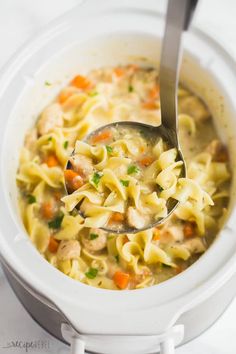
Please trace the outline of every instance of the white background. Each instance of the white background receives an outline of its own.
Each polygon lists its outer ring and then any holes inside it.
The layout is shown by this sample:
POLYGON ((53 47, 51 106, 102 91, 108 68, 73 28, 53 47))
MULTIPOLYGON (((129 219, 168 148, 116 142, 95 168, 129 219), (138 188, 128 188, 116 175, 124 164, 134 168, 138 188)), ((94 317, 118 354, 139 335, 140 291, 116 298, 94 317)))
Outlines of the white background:
MULTIPOLYGON (((35 34, 45 24, 51 20, 77 4, 80 0, 0 0, 0 66, 2 66, 24 41, 35 34)), ((27 352, 23 349, 4 349, 8 342, 15 340, 28 341, 40 340, 44 341, 48 341, 49 349, 47 353, 52 354, 68 354, 69 350, 66 346, 53 338, 38 326, 30 317, 22 307, 9 287, 0 269, 0 354, 19 354, 27 352)), ((234 300, 222 317, 206 332, 196 339, 180 348, 177 349, 177 354, 236 354, 236 300, 234 300)), ((202 27, 215 34, 230 50, 236 58, 236 0, 201 0, 194 20, 202 27)), ((45 354, 46 350, 28 350, 30 354, 40 353, 45 354)), ((156 5, 165 8, 165 0, 159 0, 156 5)), ((99 4, 99 0, 97 0, 97 7, 99 4)))

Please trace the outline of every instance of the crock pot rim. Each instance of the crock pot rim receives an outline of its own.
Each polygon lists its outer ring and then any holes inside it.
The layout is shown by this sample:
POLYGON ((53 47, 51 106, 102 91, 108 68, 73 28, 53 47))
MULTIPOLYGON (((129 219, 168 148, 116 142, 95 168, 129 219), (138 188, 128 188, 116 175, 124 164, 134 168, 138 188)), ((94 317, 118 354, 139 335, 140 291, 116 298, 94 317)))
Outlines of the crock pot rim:
MULTIPOLYGON (((129 297, 136 298, 135 293, 143 293, 151 292, 153 293, 157 291, 157 285, 150 288, 131 291, 117 292, 106 290, 93 288, 80 283, 77 283, 73 280, 63 275, 58 272, 58 278, 56 275, 57 270, 53 269, 52 265, 47 264, 48 270, 50 272, 55 272, 54 274, 56 278, 61 281, 66 281, 71 283, 71 286, 76 284, 77 287, 85 287, 87 292, 102 293, 107 294, 111 292, 115 302, 120 298, 129 297)), ((8 76, 9 80, 13 74, 16 69, 12 70, 12 68, 16 63, 19 59, 18 65, 20 62, 19 58, 24 57, 24 51, 29 52, 32 44, 33 46, 36 40, 46 36, 47 32, 54 29, 54 28, 57 23, 59 27, 62 18, 64 22, 65 18, 64 14, 62 17, 46 27, 44 31, 35 39, 30 41, 19 51, 18 55, 13 57, 9 64, 4 67, 3 77, 4 78, 0 79, 3 84, 0 87, 0 95, 5 86, 6 89, 7 79, 6 81, 2 80, 8 76)), ((178 281, 186 276, 187 272, 193 272, 193 269, 201 262, 201 258, 196 265, 195 264, 183 273, 163 283, 158 285, 158 289, 166 286, 171 283, 174 284, 178 278, 178 281)), ((231 62, 232 67, 235 66, 231 56, 227 52, 216 40, 211 37, 212 36, 207 35, 210 42, 211 42, 221 50, 227 54, 228 58, 231 62)), ((205 37, 205 33, 197 28, 194 29, 195 34, 205 37)), ((236 262, 236 257, 235 255, 229 260, 229 264, 231 260, 231 271, 236 262)), ((215 279, 215 283, 226 274, 219 271, 217 279, 215 279)), ((40 293, 40 288, 45 288, 40 286, 40 281, 36 287, 36 292, 40 293)), ((2 235, 2 239, 0 241, 3 247, 4 238, 2 235)), ((27 282, 24 275, 20 274, 23 280, 27 282)), ((8 250, 3 248, 6 253, 3 257, 5 258, 8 250)), ((227 270, 230 277, 230 273, 231 275, 230 269, 227 270)), ((30 286, 35 287, 31 284, 30 282, 30 286)), ((37 255, 41 258, 39 254, 37 255)), ((68 13, 65 15, 68 16, 68 13)))

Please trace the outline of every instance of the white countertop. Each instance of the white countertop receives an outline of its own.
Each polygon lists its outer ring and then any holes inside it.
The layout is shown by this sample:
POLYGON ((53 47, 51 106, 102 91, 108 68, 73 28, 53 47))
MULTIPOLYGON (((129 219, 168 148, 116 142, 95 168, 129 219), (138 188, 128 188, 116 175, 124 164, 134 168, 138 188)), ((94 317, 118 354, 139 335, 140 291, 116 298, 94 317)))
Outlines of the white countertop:
MULTIPOLYGON (((0 41, 1 45, 0 60, 0 68, 19 47, 22 43, 36 32, 47 22, 71 8, 79 2, 79 0, 42 0, 38 1, 28 0, 0 0, 0 41)), ((33 354, 69 354, 69 348, 53 338, 37 325, 23 308, 11 290, 0 270, 0 354, 21 354, 26 352, 26 348, 18 349, 14 348, 8 349, 3 348, 9 342, 17 340, 24 342, 41 341, 46 345, 48 349, 28 349, 28 353, 33 354)), ((234 300, 222 317, 207 331, 196 339, 180 348, 177 349, 177 354, 236 354, 236 328, 235 324, 236 312, 236 300, 234 300)), ((216 34, 234 54, 236 59, 236 0, 202 0, 196 15, 195 21, 203 27, 216 34)), ((163 8, 165 7, 165 0, 159 0, 158 4, 163 8)))

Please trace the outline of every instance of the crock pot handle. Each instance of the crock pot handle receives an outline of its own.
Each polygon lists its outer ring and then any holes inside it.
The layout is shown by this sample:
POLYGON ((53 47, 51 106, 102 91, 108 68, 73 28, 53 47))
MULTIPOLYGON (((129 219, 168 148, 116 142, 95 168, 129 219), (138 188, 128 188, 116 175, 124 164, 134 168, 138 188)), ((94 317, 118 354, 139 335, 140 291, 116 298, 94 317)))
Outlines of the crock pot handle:
POLYGON ((176 325, 170 328, 163 333, 156 335, 141 335, 137 336, 133 335, 102 335, 84 334, 80 334, 73 329, 69 324, 63 323, 61 327, 62 336, 71 346, 70 354, 85 354, 86 342, 89 349, 93 352, 97 352, 99 350, 96 346, 98 342, 98 338, 100 338, 100 344, 101 340, 106 342, 106 345, 110 345, 109 352, 115 347, 114 340, 119 339, 119 345, 124 341, 129 340, 129 343, 142 343, 146 342, 148 348, 152 347, 150 352, 159 350, 160 354, 175 354, 175 346, 181 343, 183 339, 184 335, 184 325, 176 325))

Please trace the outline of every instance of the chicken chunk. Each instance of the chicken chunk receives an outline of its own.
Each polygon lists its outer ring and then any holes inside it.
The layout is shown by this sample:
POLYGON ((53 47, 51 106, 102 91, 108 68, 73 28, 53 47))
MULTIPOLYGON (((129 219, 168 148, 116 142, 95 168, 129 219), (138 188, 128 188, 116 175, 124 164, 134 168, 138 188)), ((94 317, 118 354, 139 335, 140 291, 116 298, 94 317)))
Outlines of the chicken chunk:
POLYGON ((210 113, 207 109, 203 102, 198 98, 195 96, 186 96, 188 97, 183 97, 179 102, 179 113, 189 114, 189 115, 194 117, 199 122, 208 120, 210 117, 210 113))
POLYGON ((64 261, 77 258, 80 256, 81 248, 79 241, 75 240, 65 240, 61 241, 58 248, 57 253, 58 260, 63 261, 64 261))
POLYGON ((91 159, 88 157, 81 155, 78 154, 73 156, 70 159, 70 163, 72 164, 73 170, 79 174, 85 179, 87 179, 93 172, 93 168, 92 159, 91 159))
POLYGON ((179 242, 183 241, 184 237, 183 225, 174 225, 176 226, 171 226, 167 228, 163 228, 160 233, 160 242, 164 244, 168 244, 172 243, 179 242))
POLYGON ((212 159, 215 161, 220 162, 224 162, 228 161, 228 152, 226 146, 220 141, 216 139, 215 139, 206 147, 206 151, 208 152, 212 155, 212 159))
POLYGON ((63 125, 63 113, 60 105, 56 103, 54 103, 46 108, 43 112, 38 122, 37 128, 40 135, 43 135, 48 133, 54 129, 56 127, 62 127, 63 125))
POLYGON ((158 77, 158 74, 156 70, 150 68, 150 70, 145 69, 143 70, 139 70, 135 72, 131 80, 131 84, 135 91, 136 92, 138 92, 140 96, 143 100, 147 100, 148 95, 151 89, 156 85, 158 77))
POLYGON ((91 252, 95 252, 103 250, 106 247, 107 243, 107 239, 106 232, 100 229, 92 228, 91 228, 89 232, 87 234, 83 234, 81 239, 82 243, 87 250, 91 252))
POLYGON ((146 226, 150 223, 150 218, 146 215, 143 214, 135 208, 133 207, 129 207, 127 213, 127 219, 128 225, 135 228, 140 229, 146 226))
POLYGON ((205 252, 206 248, 202 239, 198 237, 196 237, 184 242, 183 244, 190 252, 192 254, 202 253, 205 252))

